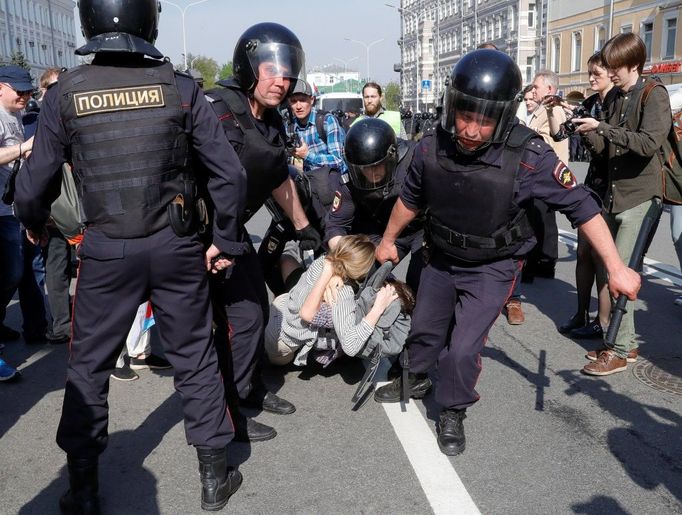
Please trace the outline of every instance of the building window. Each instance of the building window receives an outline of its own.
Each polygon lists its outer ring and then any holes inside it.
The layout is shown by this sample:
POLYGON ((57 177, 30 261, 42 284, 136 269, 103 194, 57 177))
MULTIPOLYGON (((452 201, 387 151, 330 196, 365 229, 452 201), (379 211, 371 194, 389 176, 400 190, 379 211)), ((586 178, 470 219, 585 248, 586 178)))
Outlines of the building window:
POLYGON ((606 41, 606 29, 604 25, 600 25, 595 27, 594 48, 594 52, 600 51, 604 45, 606 41))
POLYGON ((631 33, 632 31, 632 26, 631 24, 627 24, 622 26, 621 27, 621 33, 631 33))
POLYGON ((572 71, 580 71, 581 67, 582 53, 582 37, 580 32, 574 32, 572 38, 572 71))
POLYGON ((535 7, 536 7, 535 3, 529 3, 528 6, 528 28, 534 28, 535 26, 535 7))
POLYGON ((560 37, 554 37, 552 41, 552 51, 551 64, 551 68, 555 73, 559 73, 560 57, 560 37))
POLYGON ((531 82, 534 75, 534 56, 530 56, 525 59, 527 59, 526 68, 526 83, 530 83, 531 82))
POLYGON ((641 29, 641 37, 645 45, 646 49, 646 61, 650 61, 652 54, 653 32, 653 22, 650 21, 642 23, 641 29))
POLYGON ((664 25, 662 47, 662 59, 670 59, 674 58, 675 53, 677 17, 670 17, 665 19, 664 20, 664 25))

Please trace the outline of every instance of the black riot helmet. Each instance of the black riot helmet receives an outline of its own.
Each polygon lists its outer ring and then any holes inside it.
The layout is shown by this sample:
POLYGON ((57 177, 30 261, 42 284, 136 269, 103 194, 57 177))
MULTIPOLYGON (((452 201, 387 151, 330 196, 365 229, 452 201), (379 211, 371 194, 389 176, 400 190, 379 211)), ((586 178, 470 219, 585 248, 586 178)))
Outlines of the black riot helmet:
POLYGON ((235 47, 233 55, 233 63, 234 77, 244 91, 252 91, 255 87, 258 80, 267 78, 280 77, 292 79, 290 91, 294 88, 296 80, 304 66, 304 53, 300 42, 296 35, 287 28, 279 24, 270 22, 265 22, 254 25, 246 30, 240 37, 235 47))
POLYGON ((396 135, 391 126, 380 118, 364 118, 353 124, 347 134, 344 149, 345 159, 348 166, 351 182, 356 188, 366 190, 373 190, 381 188, 391 183, 393 179, 398 161, 398 151, 396 135))
POLYGON ((466 54, 456 63, 448 80, 443 100, 443 111, 441 117, 441 126, 456 137, 455 114, 461 119, 465 117, 469 121, 486 124, 495 123, 495 128, 491 137, 484 140, 473 140, 481 143, 502 142, 517 111, 522 83, 520 70, 514 61, 504 52, 491 49, 479 49, 466 54))
POLYGON ((129 52, 149 55, 157 58, 164 57, 153 45, 158 33, 159 14, 162 6, 158 0, 78 0, 78 5, 82 32, 87 42, 84 46, 75 51, 77 55, 85 55, 98 52, 129 52))

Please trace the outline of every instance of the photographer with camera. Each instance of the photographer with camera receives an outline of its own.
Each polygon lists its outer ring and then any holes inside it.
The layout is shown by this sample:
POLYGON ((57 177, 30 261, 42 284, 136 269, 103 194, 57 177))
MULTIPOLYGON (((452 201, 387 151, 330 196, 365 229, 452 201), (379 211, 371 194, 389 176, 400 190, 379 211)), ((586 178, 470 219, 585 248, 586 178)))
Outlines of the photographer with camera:
MULTIPOLYGON (((598 282, 598 316, 590 323, 590 303, 592 286, 595 280, 597 261, 593 249, 580 230, 578 230, 578 240, 576 270, 575 270, 578 307, 576 314, 559 327, 559 332, 578 338, 602 338, 609 321, 611 305, 606 284, 598 282)), ((596 52, 588 59, 588 68, 590 87, 595 93, 576 106, 549 96, 545 101, 546 105, 560 105, 567 114, 567 121, 560 125, 554 117, 550 118, 550 131, 558 137, 565 138, 577 133, 574 118, 590 117, 602 121, 607 113, 609 104, 613 102, 616 91, 605 67, 600 52, 596 52)), ((607 154, 592 152, 592 156, 584 183, 599 195, 602 200, 605 196, 608 176, 607 154)))

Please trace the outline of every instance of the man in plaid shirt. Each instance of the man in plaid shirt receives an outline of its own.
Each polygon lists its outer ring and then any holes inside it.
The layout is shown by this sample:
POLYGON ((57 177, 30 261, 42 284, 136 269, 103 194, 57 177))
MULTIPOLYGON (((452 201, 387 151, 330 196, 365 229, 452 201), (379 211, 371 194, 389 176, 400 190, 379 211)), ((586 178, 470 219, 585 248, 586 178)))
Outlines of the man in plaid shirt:
POLYGON ((317 120, 318 112, 314 106, 315 97, 311 87, 306 81, 299 80, 293 92, 289 98, 289 103, 294 117, 293 130, 298 137, 297 146, 294 151, 294 157, 303 160, 303 171, 309 172, 322 167, 335 168, 345 174, 346 166, 343 157, 343 148, 345 141, 345 133, 335 116, 331 113, 326 113, 323 120, 317 120))

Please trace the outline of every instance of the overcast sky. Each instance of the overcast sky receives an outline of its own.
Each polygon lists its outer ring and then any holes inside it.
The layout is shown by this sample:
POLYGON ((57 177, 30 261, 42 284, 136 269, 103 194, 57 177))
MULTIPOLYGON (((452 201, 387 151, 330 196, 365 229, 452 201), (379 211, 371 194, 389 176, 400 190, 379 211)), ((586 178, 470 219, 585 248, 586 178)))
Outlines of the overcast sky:
MULTIPOLYGON (((399 74, 393 71, 393 65, 401 60, 397 41, 400 36, 400 20, 398 10, 385 6, 382 0, 326 0, 315 2, 307 1, 257 0, 208 0, 204 3, 187 8, 185 17, 188 53, 205 55, 214 58, 220 65, 231 60, 236 40, 247 27, 259 22, 270 21, 282 24, 291 29, 301 40, 306 54, 307 69, 327 64, 343 65, 338 59, 349 61, 348 68, 358 70, 365 76, 367 51, 363 45, 343 40, 349 38, 369 43, 384 38, 370 48, 370 68, 372 77, 382 83, 399 80, 399 74)), ((162 9, 157 47, 175 63, 181 62, 183 50, 181 17, 180 10, 162 1, 162 9)), ((175 4, 184 7, 197 0, 172 0, 175 4)))

